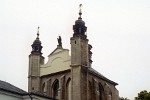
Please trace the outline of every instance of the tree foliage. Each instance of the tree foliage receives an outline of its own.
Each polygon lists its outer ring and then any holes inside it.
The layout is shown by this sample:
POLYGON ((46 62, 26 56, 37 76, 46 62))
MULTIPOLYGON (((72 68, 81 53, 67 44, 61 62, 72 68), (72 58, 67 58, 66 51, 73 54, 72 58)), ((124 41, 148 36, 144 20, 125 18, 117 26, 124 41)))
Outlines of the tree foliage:
POLYGON ((142 90, 139 94, 138 92, 138 97, 135 97, 135 100, 150 100, 150 92, 147 92, 145 89, 143 92, 142 90))

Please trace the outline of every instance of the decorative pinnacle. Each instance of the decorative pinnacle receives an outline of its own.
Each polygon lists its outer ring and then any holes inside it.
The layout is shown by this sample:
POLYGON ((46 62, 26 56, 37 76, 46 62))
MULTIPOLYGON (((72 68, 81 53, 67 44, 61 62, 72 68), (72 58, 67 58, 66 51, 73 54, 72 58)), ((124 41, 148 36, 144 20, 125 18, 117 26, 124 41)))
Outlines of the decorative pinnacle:
POLYGON ((39 39, 39 28, 41 27, 38 27, 37 34, 37 39, 39 39))
POLYGON ((82 8, 82 4, 80 4, 79 7, 79 19, 83 19, 81 17, 82 13, 81 8, 82 8))

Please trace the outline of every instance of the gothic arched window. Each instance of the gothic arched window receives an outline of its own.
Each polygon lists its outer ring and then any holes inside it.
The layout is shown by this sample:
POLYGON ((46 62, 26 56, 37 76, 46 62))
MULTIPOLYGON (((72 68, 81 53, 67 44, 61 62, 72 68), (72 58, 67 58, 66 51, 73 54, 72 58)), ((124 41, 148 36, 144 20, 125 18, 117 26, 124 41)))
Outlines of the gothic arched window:
POLYGON ((107 100, 112 100, 112 94, 111 89, 109 84, 105 83, 105 91, 107 96, 107 100))
POLYGON ((104 94, 104 89, 101 83, 100 82, 98 86, 99 92, 99 100, 103 100, 104 96, 103 98, 104 94))
POLYGON ((67 100, 71 100, 71 79, 69 78, 66 85, 67 89, 66 87, 67 93, 66 92, 67 95, 67 100))
POLYGON ((42 86, 42 92, 45 94, 47 92, 46 83, 44 82, 42 86))
POLYGON ((111 91, 109 91, 108 96, 108 100, 112 100, 112 95, 111 91))
POLYGON ((53 97, 54 99, 58 99, 59 95, 59 83, 58 79, 56 80, 55 81, 53 85, 53 97))

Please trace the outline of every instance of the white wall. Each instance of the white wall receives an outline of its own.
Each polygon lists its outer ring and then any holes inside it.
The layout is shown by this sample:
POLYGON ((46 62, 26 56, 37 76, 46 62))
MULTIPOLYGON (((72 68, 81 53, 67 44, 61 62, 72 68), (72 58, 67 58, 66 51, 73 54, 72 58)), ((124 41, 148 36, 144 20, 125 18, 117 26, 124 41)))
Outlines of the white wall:
POLYGON ((65 49, 60 49, 58 48, 54 50, 55 51, 51 53, 48 57, 48 62, 45 64, 40 66, 40 76, 46 75, 49 74, 58 72, 63 71, 69 69, 70 69, 70 65, 71 63, 69 54, 69 50, 65 49))
POLYGON ((16 95, 9 93, 0 93, 0 100, 23 100, 22 97, 23 96, 16 95))
MULTIPOLYGON (((0 100, 31 100, 31 99, 28 95, 24 96, 21 96, 10 93, 2 92, 4 93, 0 92, 0 100)), ((50 99, 40 97, 38 96, 32 95, 32 99, 33 98, 32 100, 49 100, 50 99)))

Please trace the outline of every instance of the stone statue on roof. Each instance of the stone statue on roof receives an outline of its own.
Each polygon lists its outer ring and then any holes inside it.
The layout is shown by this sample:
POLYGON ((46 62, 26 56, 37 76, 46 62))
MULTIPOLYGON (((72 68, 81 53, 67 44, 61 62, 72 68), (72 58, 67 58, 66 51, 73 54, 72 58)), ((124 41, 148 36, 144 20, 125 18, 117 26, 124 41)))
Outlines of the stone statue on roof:
POLYGON ((58 43, 58 46, 61 47, 62 47, 62 40, 60 35, 57 39, 58 43))

